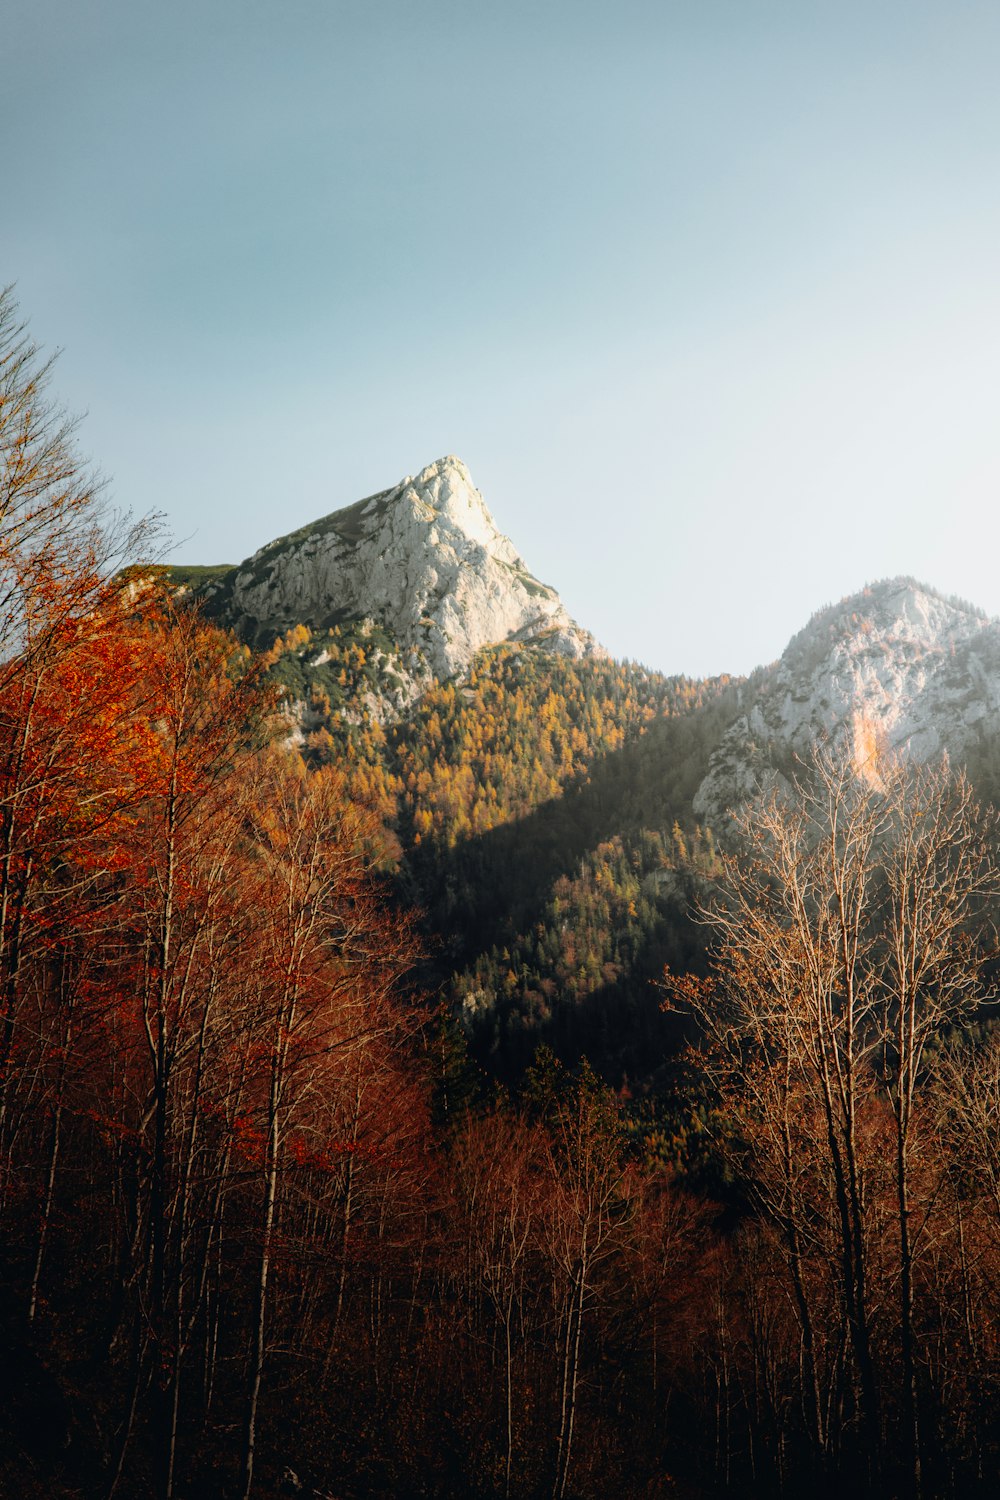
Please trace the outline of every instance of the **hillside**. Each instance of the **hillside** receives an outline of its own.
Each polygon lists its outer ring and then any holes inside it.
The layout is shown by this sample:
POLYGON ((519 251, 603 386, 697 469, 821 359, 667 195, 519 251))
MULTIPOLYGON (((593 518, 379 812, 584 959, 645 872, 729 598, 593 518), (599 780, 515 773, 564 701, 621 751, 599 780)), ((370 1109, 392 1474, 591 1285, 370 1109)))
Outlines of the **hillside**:
POLYGON ((820 611, 790 642, 779 662, 741 683, 725 678, 701 684, 610 661, 566 614, 555 591, 538 583, 497 527, 461 461, 449 457, 379 496, 354 504, 265 547, 240 568, 191 571, 184 578, 211 614, 257 645, 286 698, 294 735, 308 763, 345 765, 356 797, 376 810, 388 832, 400 891, 421 909, 433 958, 428 979, 462 1021, 471 1045, 493 1072, 516 1077, 543 1039, 571 1059, 586 1052, 612 1080, 656 1075, 680 1039, 676 1025, 662 1019, 653 982, 666 964, 683 969, 702 964, 702 931, 691 921, 691 903, 715 872, 715 838, 726 838, 733 810, 761 791, 801 774, 815 743, 847 744, 860 763, 878 745, 921 761, 948 751, 991 797, 1000 779, 1000 627, 973 607, 905 577, 883 581, 820 611))
POLYGON ((308 764, 345 767, 356 799, 374 808, 389 831, 401 891, 422 910, 433 957, 431 983, 461 1013, 476 1050, 493 1071, 517 1073, 543 1039, 571 1058, 585 1051, 612 1077, 651 1070, 667 1046, 652 981, 667 960, 684 963, 699 940, 688 919, 685 895, 691 880, 712 870, 713 838, 691 814, 691 799, 737 702, 737 687, 727 679, 700 683, 597 657, 573 659, 532 646, 503 645, 478 652, 463 682, 434 682, 398 722, 385 724, 365 708, 373 699, 371 680, 381 665, 375 636, 336 626, 321 645, 301 626, 269 654, 270 670, 300 709, 295 731, 308 764))

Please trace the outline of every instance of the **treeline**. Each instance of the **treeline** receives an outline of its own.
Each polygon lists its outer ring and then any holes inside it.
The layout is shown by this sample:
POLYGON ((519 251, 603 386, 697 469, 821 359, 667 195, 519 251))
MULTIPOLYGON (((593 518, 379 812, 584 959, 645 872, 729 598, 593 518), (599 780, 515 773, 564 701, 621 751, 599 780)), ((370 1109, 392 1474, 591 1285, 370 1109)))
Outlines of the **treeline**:
MULTIPOLYGON (((465 681, 431 682, 401 722, 385 725, 379 720, 386 698, 400 687, 398 647, 382 625, 367 621, 351 621, 317 632, 300 623, 279 636, 262 658, 270 677, 294 706, 304 727, 302 752, 312 765, 344 760, 354 768, 358 789, 390 814, 408 847, 432 846, 431 858, 512 820, 526 817, 579 782, 586 782, 602 763, 659 721, 685 719, 723 702, 722 712, 690 729, 682 758, 696 760, 699 780, 718 726, 735 699, 729 677, 704 682, 682 677, 668 678, 634 663, 595 658, 576 660, 531 647, 497 646, 479 652, 465 681)), ((184 576, 186 570, 170 569, 167 577, 184 576)))

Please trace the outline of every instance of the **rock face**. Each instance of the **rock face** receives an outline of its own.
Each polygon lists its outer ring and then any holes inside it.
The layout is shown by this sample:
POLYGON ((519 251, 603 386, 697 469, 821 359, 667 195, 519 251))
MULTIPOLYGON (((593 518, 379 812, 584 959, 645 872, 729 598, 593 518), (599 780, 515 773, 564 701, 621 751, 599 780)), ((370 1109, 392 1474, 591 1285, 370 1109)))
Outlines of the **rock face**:
POLYGON ((714 753, 693 805, 697 814, 719 825, 740 802, 795 770, 797 757, 807 757, 815 742, 848 743, 861 770, 876 743, 923 761, 947 751, 957 762, 979 751, 1000 731, 1000 624, 958 600, 949 600, 907 577, 880 582, 820 613, 789 644, 779 662, 743 688, 745 708, 714 753))
POLYGON ((498 530, 464 463, 451 455, 427 466, 417 475, 267 545, 237 567, 214 579, 202 590, 210 611, 259 645, 296 623, 322 629, 349 619, 372 618, 388 629, 398 644, 401 660, 416 679, 429 675, 444 678, 463 672, 479 648, 508 641, 539 641, 548 649, 576 657, 603 652, 570 618, 555 591, 534 577, 508 538, 498 530))

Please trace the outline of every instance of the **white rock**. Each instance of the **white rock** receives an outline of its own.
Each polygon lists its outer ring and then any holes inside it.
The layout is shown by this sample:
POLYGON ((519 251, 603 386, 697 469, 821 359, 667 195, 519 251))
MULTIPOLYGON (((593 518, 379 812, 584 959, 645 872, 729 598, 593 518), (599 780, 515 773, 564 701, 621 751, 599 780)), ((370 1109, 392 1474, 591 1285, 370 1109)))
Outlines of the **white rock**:
POLYGON ((693 801, 696 815, 717 822, 762 786, 772 784, 796 757, 805 760, 816 742, 849 743, 861 769, 874 740, 902 755, 925 761, 945 750, 957 761, 987 733, 1000 731, 1000 621, 988 619, 960 602, 948 600, 905 577, 881 582, 819 614, 790 642, 780 661, 767 672, 755 700, 728 730, 693 801))
POLYGON ((464 463, 451 455, 428 466, 416 476, 266 546, 240 566, 233 579, 229 612, 243 628, 304 622, 319 627, 337 618, 374 617, 391 630, 404 656, 413 651, 433 676, 445 678, 464 672, 476 651, 485 645, 545 638, 546 647, 576 657, 604 652, 569 617, 556 592, 533 577, 509 539, 498 530, 464 463))

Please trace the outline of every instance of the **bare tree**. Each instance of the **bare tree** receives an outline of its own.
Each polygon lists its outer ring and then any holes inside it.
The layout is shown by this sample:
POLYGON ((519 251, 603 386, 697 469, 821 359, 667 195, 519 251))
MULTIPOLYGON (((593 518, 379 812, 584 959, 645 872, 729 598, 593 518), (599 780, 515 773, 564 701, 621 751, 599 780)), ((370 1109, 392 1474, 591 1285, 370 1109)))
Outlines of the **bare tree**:
POLYGON ((117 568, 148 553, 157 533, 156 518, 148 517, 134 526, 126 515, 113 513, 105 502, 103 480, 85 463, 75 443, 78 421, 67 416, 50 397, 48 389, 55 356, 44 357, 21 316, 11 285, 0 290, 0 662, 45 648, 55 627, 98 606, 106 592, 129 587, 129 579, 116 576, 117 568))
POLYGON ((673 997, 694 1008, 712 1045, 712 1059, 738 1128, 744 1167, 760 1208, 780 1232, 802 1337, 802 1362, 811 1437, 818 1450, 827 1447, 817 1350, 833 1331, 817 1325, 814 1266, 832 1249, 852 1352, 852 1394, 861 1425, 863 1465, 873 1488, 879 1484, 888 1359, 880 1380, 875 1325, 894 1296, 898 1319, 899 1439, 911 1494, 922 1491, 913 1270, 924 1239, 930 1205, 914 1202, 918 1097, 931 1042, 982 999, 981 957, 972 932, 997 879, 989 845, 990 823, 976 808, 968 784, 946 765, 914 768, 878 754, 863 765, 822 751, 790 792, 775 791, 739 819, 743 852, 725 858, 724 895, 707 914, 719 936, 713 981, 672 980, 673 997), (895 1247, 888 1253, 887 1195, 893 1181, 895 1247), (892 1168, 882 1143, 887 1106, 894 1143, 892 1168))

